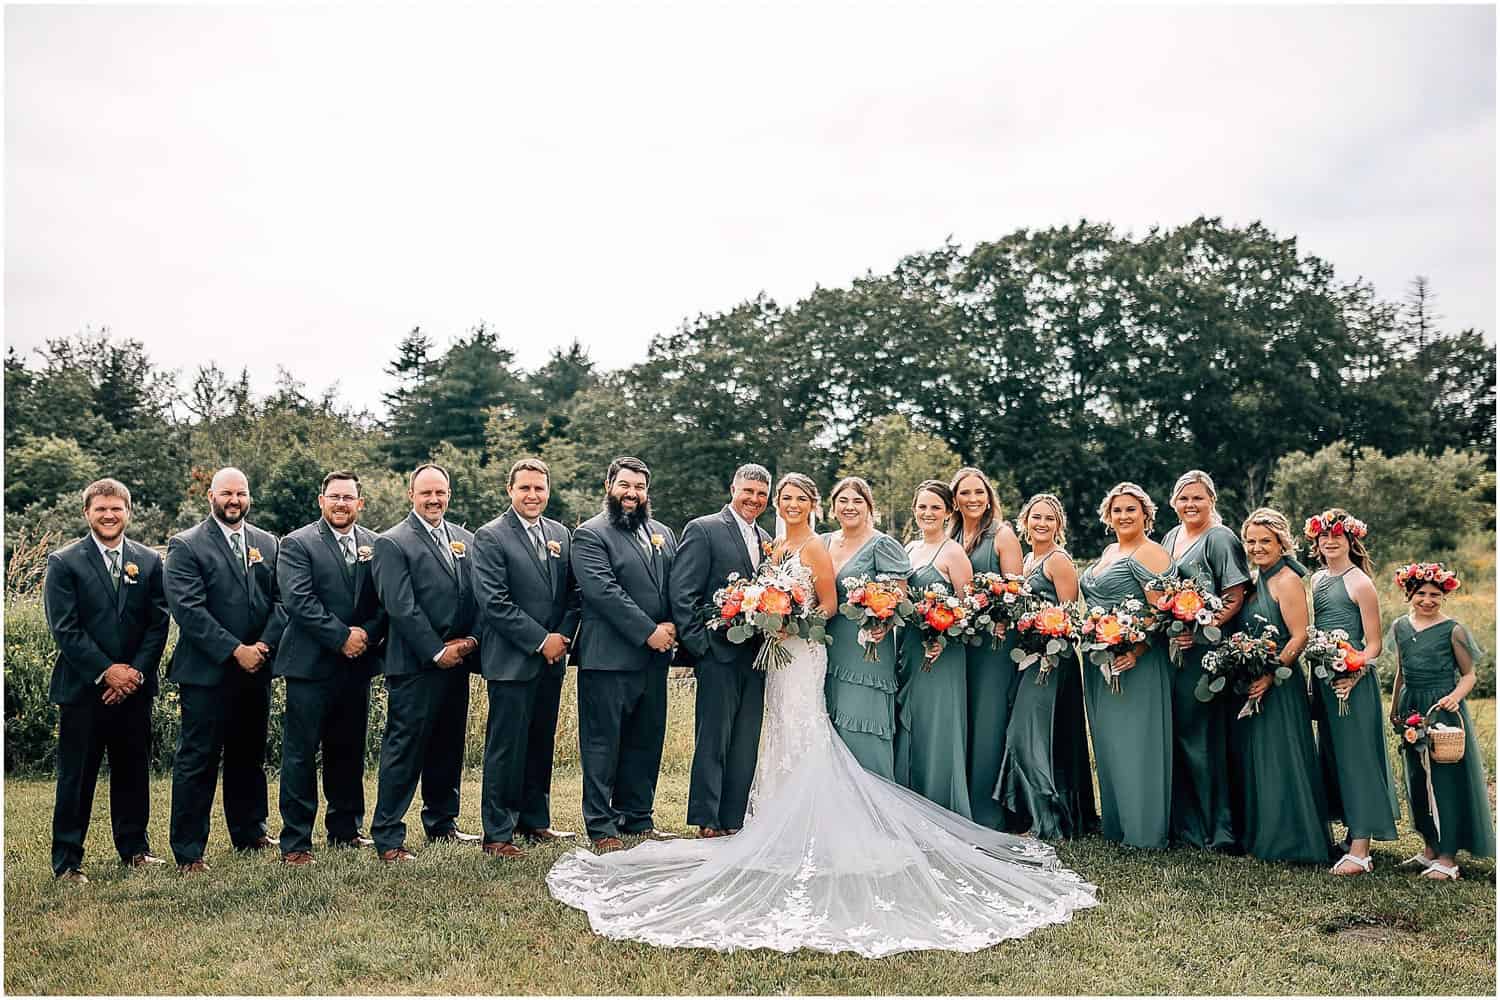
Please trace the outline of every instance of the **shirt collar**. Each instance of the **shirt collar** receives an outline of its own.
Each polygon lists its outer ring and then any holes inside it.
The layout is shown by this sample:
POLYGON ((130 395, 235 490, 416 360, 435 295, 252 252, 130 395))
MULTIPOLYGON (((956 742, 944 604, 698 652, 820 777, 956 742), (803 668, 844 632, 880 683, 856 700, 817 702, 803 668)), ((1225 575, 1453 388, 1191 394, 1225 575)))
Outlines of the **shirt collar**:
POLYGON ((90 537, 106 562, 108 559, 108 553, 112 551, 120 553, 123 559, 124 535, 121 535, 117 544, 112 548, 100 541, 98 537, 91 532, 90 537))
POLYGON ((215 516, 214 519, 224 536, 227 542, 233 545, 231 536, 238 533, 242 539, 242 544, 248 545, 248 534, 244 531, 245 527, 243 519, 236 528, 231 528, 215 516))
POLYGON ((755 532, 753 526, 742 518, 731 504, 728 508, 738 525, 742 534, 751 534, 755 532))
POLYGON ((434 531, 441 531, 444 538, 448 538, 448 533, 446 525, 446 518, 442 519, 437 525, 433 525, 425 520, 419 513, 414 510, 411 512, 417 519, 423 530, 430 535, 434 531))
POLYGON ((540 524, 540 517, 536 519, 529 519, 518 510, 513 508, 524 529, 528 530, 540 524))
POLYGON ((345 537, 355 537, 355 525, 352 521, 347 529, 342 531, 326 521, 325 518, 325 523, 338 541, 345 537))

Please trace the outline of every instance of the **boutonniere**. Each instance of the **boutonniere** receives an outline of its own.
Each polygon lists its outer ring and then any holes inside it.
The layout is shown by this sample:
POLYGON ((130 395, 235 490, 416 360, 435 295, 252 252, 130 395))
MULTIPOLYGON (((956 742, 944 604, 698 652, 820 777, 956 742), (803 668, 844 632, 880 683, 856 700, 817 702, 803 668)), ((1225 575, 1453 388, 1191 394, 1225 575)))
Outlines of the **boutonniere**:
POLYGON ((253 546, 248 548, 248 560, 250 565, 253 566, 263 562, 262 554, 258 548, 253 546))
POLYGON ((555 540, 548 540, 546 543, 547 550, 552 558, 560 558, 561 552, 561 546, 559 542, 555 540))
POLYGON ((126 582, 132 584, 136 584, 139 573, 139 568, 137 564, 133 562, 126 562, 123 567, 123 572, 126 582))
POLYGON ((652 546, 658 551, 659 551, 663 548, 665 540, 663 535, 659 533, 653 533, 650 538, 652 546))
POLYGON ((450 541, 450 548, 455 558, 460 559, 466 557, 466 546, 464 542, 456 540, 450 541))
POLYGON ((364 545, 357 548, 357 561, 363 563, 370 562, 373 557, 373 546, 364 545))
POLYGON ((774 549, 772 543, 764 540, 761 544, 761 550, 764 557, 769 558, 773 555, 774 549))

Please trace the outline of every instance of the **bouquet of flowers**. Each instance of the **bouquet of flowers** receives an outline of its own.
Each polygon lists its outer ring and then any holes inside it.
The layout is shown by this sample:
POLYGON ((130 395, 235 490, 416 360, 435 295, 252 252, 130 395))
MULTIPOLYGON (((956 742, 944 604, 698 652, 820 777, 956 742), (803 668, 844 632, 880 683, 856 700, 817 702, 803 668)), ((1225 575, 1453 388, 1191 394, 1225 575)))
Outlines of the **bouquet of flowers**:
POLYGON ((1223 609, 1224 603, 1220 597, 1206 588, 1194 578, 1159 576, 1147 584, 1147 589, 1162 592, 1156 606, 1164 614, 1162 630, 1167 639, 1169 655, 1174 665, 1181 667, 1182 651, 1174 640, 1185 633, 1190 633, 1196 641, 1208 646, 1222 641, 1222 631, 1212 623, 1215 615, 1223 609))
POLYGON ((1112 609, 1086 608, 1080 604, 1075 620, 1075 627, 1080 639, 1080 657, 1086 650, 1088 660, 1099 667, 1113 693, 1120 693, 1120 674, 1113 667, 1114 658, 1131 649, 1135 644, 1146 641, 1151 633, 1157 629, 1158 621, 1143 601, 1131 597, 1112 609))
POLYGON ((889 629, 900 625, 911 618, 915 609, 913 603, 898 583, 905 578, 882 573, 872 578, 864 576, 849 577, 842 580, 848 599, 838 609, 840 613, 860 625, 858 637, 864 649, 864 661, 879 662, 879 643, 874 640, 873 633, 876 629, 889 629))
POLYGON ((912 620, 923 638, 925 654, 921 669, 928 671, 950 641, 968 644, 979 639, 975 628, 976 612, 967 599, 953 595, 943 584, 935 583, 926 588, 915 603, 912 620))
POLYGON ((1056 668, 1069 647, 1078 644, 1079 636, 1076 622, 1068 607, 1061 605, 1043 605, 1035 610, 1022 615, 1015 623, 1017 643, 1011 654, 1018 672, 1024 671, 1034 664, 1038 666, 1036 684, 1045 685, 1051 671, 1056 668))
POLYGON ((1004 640, 1007 630, 1024 615, 1037 609, 1040 603, 1023 577, 1012 574, 983 572, 975 574, 966 589, 966 596, 975 613, 975 630, 978 637, 990 635, 992 649, 998 649, 1004 640))
MULTIPOLYGON (((1331 685, 1340 678, 1358 678, 1367 665, 1368 658, 1365 652, 1354 647, 1349 641, 1348 633, 1340 629, 1326 631, 1309 627, 1307 644, 1300 656, 1301 663, 1318 679, 1331 685)), ((1339 703, 1339 714, 1345 717, 1348 713, 1348 692, 1341 693, 1334 687, 1339 703)))
MULTIPOLYGON (((1232 683, 1239 693, 1245 693, 1253 682, 1269 674, 1278 685, 1293 675, 1292 668, 1280 663, 1278 656, 1277 629, 1263 618, 1255 616, 1262 626, 1259 636, 1247 631, 1237 632, 1221 645, 1206 652, 1202 662, 1202 674, 1195 689, 1196 699, 1207 702, 1232 683)), ((1248 698, 1237 715, 1240 720, 1260 712, 1260 698, 1248 698)))
POLYGON ((765 640, 753 664, 756 669, 781 669, 793 661, 793 655, 783 647, 784 640, 795 636, 814 643, 828 644, 831 640, 827 634, 825 620, 815 609, 814 598, 804 579, 792 571, 792 564, 777 566, 767 560, 753 579, 745 580, 736 573, 729 576, 724 587, 715 592, 712 600, 718 615, 707 622, 708 629, 724 629, 730 642, 740 644, 759 636, 765 640))

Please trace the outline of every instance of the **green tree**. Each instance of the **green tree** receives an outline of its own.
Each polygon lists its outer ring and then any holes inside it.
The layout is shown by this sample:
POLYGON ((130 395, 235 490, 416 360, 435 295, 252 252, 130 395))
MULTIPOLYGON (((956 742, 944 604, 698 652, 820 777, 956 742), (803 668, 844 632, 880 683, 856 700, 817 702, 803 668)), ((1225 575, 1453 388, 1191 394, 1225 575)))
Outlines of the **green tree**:
POLYGON ((911 523, 911 509, 916 488, 923 480, 936 479, 946 482, 961 463, 957 454, 940 438, 914 430, 903 415, 892 414, 876 421, 858 443, 852 446, 841 458, 837 476, 859 475, 869 483, 876 500, 878 526, 899 540, 907 539, 911 523))
POLYGON ((98 458, 86 451, 78 442, 68 438, 48 435, 25 438, 6 449, 5 504, 8 511, 19 511, 35 503, 49 503, 61 495, 70 494, 81 498, 83 488, 99 474, 98 458))

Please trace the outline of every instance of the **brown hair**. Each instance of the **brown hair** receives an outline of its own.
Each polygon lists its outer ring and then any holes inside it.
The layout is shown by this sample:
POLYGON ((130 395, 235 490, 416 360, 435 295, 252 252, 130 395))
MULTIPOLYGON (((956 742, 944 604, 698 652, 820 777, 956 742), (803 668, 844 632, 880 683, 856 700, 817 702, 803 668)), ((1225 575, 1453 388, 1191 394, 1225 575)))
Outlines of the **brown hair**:
POLYGON ((546 477, 548 486, 550 490, 550 472, 545 462, 537 458, 528 457, 516 461, 510 469, 508 477, 507 488, 514 485, 517 474, 521 471, 529 471, 541 473, 546 477))
POLYGON ((414 482, 418 475, 422 472, 430 469, 438 471, 451 486, 451 478, 447 470, 438 464, 430 462, 419 464, 409 476, 408 485, 409 490, 414 486, 414 482))
POLYGON ((873 527, 876 511, 875 499, 871 488, 864 478, 857 476, 846 476, 838 481, 831 492, 829 498, 830 508, 835 504, 839 495, 846 490, 853 490, 866 502, 872 527, 873 527))
MULTIPOLYGON (((1373 579, 1373 564, 1368 552, 1360 538, 1345 530, 1341 536, 1347 540, 1351 562, 1373 579)), ((1353 516, 1349 512, 1341 508, 1333 507, 1324 512, 1332 521, 1353 516)), ((1313 539, 1313 556, 1326 568, 1326 560, 1316 539, 1313 539)))
POLYGON ((129 489, 121 482, 112 478, 103 478, 93 482, 86 487, 82 494, 83 510, 88 511, 94 498, 99 497, 118 497, 123 500, 128 511, 132 509, 131 495, 129 489))
POLYGON ((1242 543, 1250 526, 1261 526, 1271 531, 1282 547, 1284 556, 1295 558, 1297 551, 1297 545, 1288 521, 1284 514, 1274 508, 1260 507, 1251 512, 1241 526, 1240 535, 1242 543))
MULTIPOLYGON (((980 469, 973 467, 962 467, 954 474, 948 485, 948 506, 952 511, 959 485, 965 478, 976 477, 982 482, 989 501, 988 509, 980 516, 978 530, 972 538, 964 537, 961 541, 966 554, 972 554, 989 531, 991 526, 1003 521, 998 496, 989 478, 980 469)), ((957 541, 963 532, 963 517, 954 518, 949 530, 949 536, 957 541)))
POLYGON ((773 500, 779 496, 785 486, 789 485, 803 491, 809 495, 812 501, 813 508, 809 515, 809 527, 814 526, 816 521, 821 514, 821 495, 814 481, 807 475, 797 472, 791 472, 783 475, 778 481, 773 492, 773 500))
POLYGON ((320 496, 324 493, 331 482, 342 480, 355 482, 356 494, 360 494, 360 480, 355 472, 347 470, 338 470, 327 473, 320 484, 320 496))

